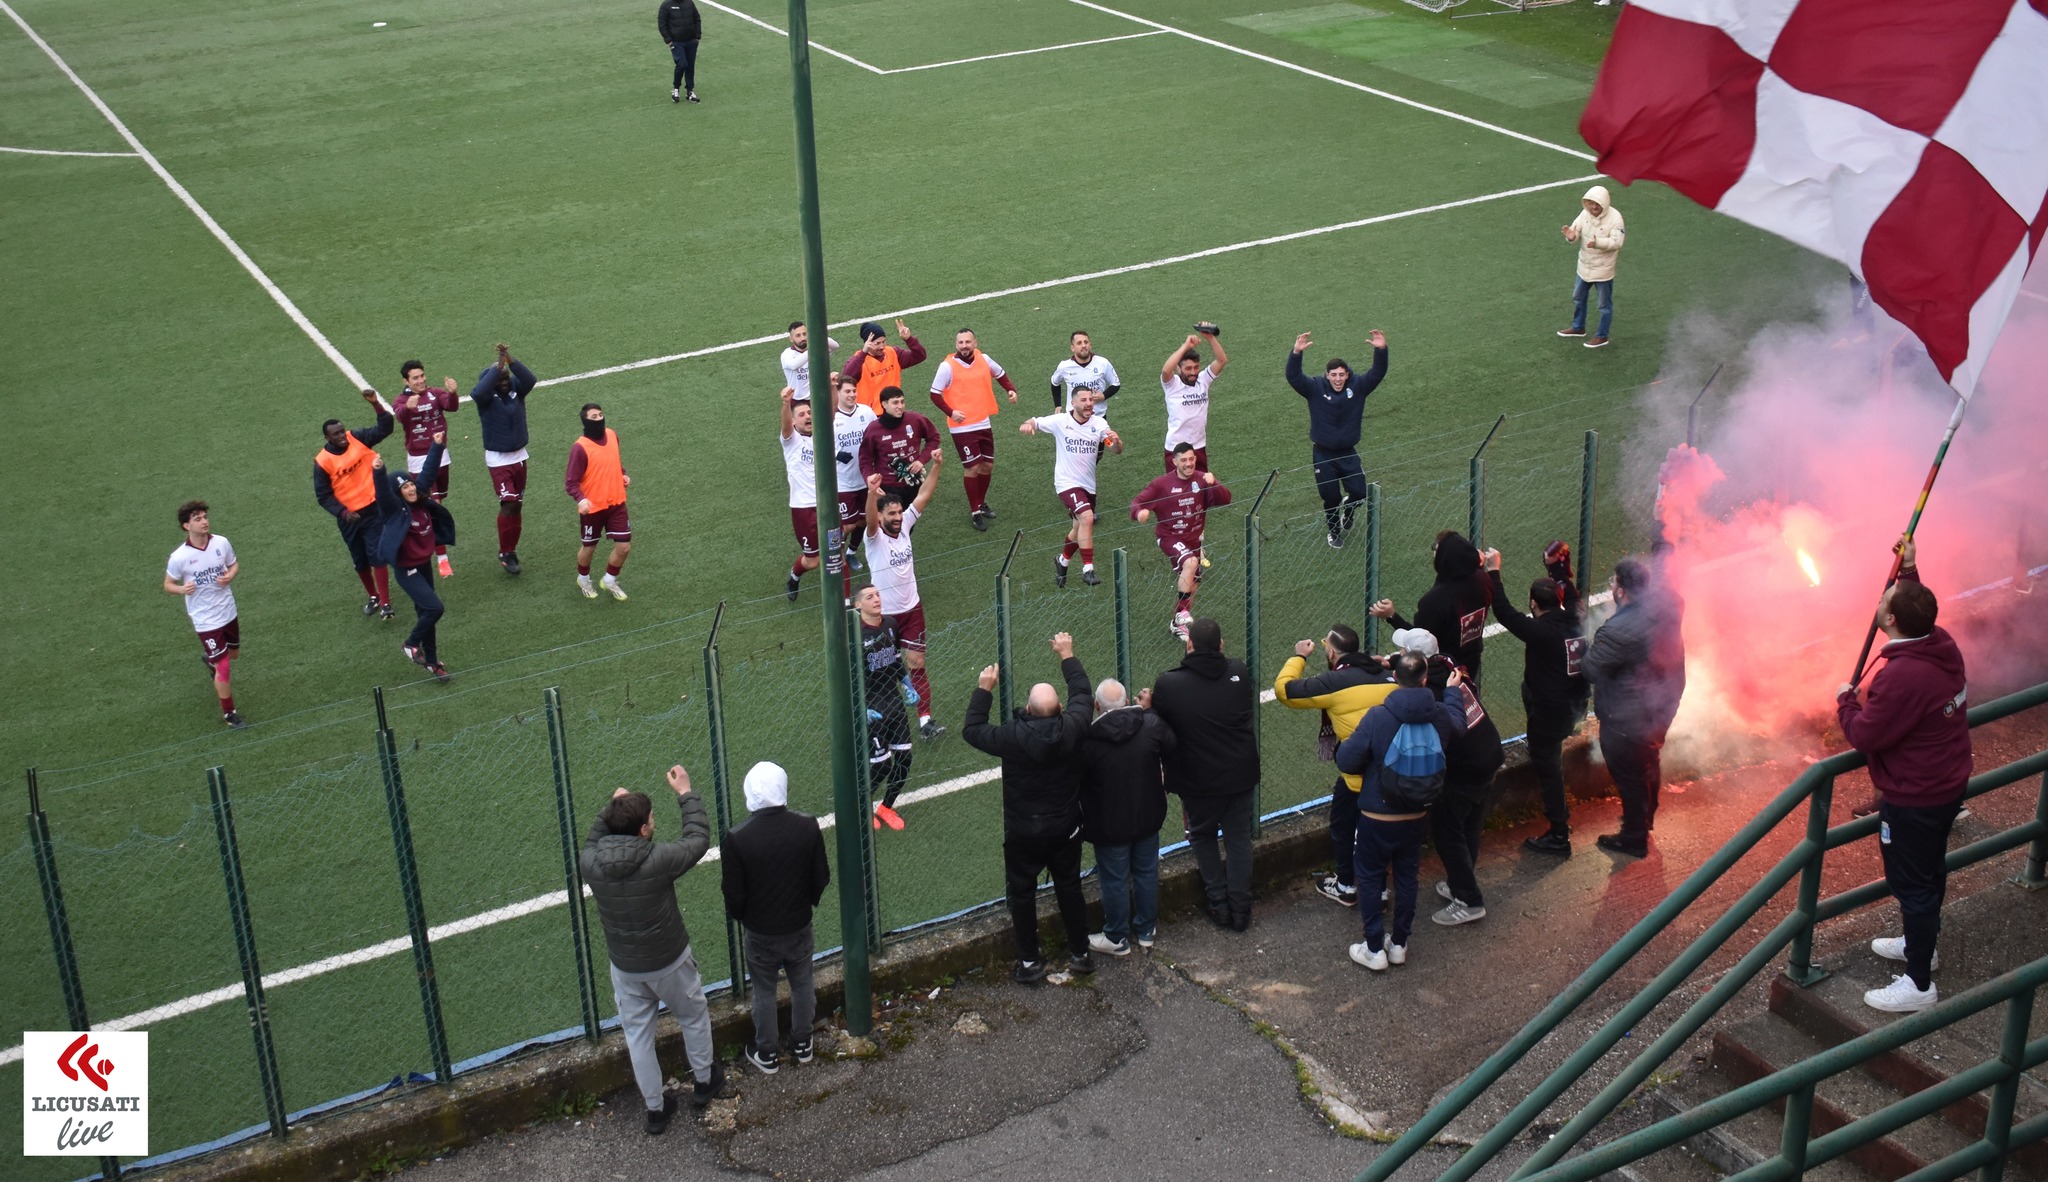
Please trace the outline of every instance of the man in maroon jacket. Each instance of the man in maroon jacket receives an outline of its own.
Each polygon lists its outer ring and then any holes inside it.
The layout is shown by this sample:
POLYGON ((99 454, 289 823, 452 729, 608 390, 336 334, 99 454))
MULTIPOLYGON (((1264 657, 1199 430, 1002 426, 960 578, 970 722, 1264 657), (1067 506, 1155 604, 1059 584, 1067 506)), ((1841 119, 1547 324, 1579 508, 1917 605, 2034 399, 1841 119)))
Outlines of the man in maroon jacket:
POLYGON ((927 466, 938 452, 940 440, 937 430, 927 417, 906 409, 904 391, 892 385, 881 392, 881 410, 878 419, 866 427, 858 454, 859 465, 863 478, 880 475, 884 495, 897 495, 907 505, 914 500, 925 479, 927 466))
POLYGON ((1871 778, 1879 793, 1880 847, 1886 880, 1900 907, 1904 935, 1874 939, 1871 948, 1881 957, 1905 962, 1907 972, 1885 987, 1865 992, 1866 1005, 1885 1012, 1913 1012, 1935 1005, 1939 994, 1931 979, 1945 889, 1947 844, 1972 768, 1971 742, 1966 714, 1967 690, 1963 656, 1950 634, 1936 626, 1936 597, 1918 579, 1913 542, 1905 539, 1898 581, 1886 592, 1877 610, 1877 624, 1890 638, 1879 653, 1885 663, 1872 678, 1861 703, 1852 684, 1837 689, 1839 722, 1849 743, 1867 756, 1871 778))

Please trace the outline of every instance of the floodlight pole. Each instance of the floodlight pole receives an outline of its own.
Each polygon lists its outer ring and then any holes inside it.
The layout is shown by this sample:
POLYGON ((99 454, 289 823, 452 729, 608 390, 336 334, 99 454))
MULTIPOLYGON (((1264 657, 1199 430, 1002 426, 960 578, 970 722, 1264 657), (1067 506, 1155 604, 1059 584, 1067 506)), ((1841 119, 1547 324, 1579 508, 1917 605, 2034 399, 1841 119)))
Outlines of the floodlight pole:
POLYGON ((848 540, 838 525, 833 407, 811 84, 806 0, 789 0, 788 13, 799 208, 802 243, 810 385, 814 395, 823 379, 824 407, 813 404, 816 495, 824 558, 820 582, 833 780, 843 965, 844 1015, 848 1033, 865 1037, 872 1027, 869 931, 860 826, 867 823, 867 805, 861 789, 854 742, 850 631, 844 605, 832 603, 832 592, 840 587, 848 540))

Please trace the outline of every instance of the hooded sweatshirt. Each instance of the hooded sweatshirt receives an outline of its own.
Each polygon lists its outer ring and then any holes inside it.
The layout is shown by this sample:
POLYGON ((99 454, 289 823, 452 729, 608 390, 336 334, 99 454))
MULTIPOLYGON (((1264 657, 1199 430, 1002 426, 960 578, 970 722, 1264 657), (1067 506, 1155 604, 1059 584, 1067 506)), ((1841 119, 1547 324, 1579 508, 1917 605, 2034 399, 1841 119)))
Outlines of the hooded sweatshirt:
POLYGON ((1518 610, 1504 588, 1499 571, 1491 571, 1488 576, 1494 596, 1493 608, 1505 629, 1525 644, 1525 667, 1521 690, 1525 710, 1532 719, 1540 716, 1552 723, 1583 711, 1587 693, 1583 677, 1572 672, 1583 658, 1585 646, 1576 596, 1567 600, 1568 607, 1547 609, 1541 616, 1527 615, 1518 610))
MULTIPOLYGON (((1417 603, 1413 626, 1426 630, 1436 637, 1440 653, 1453 659, 1475 683, 1481 681, 1481 660, 1487 612, 1492 600, 1491 585, 1482 572, 1479 551, 1462 533, 1447 533, 1437 545, 1433 560, 1436 580, 1417 603)), ((1391 621, 1397 629, 1411 626, 1398 614, 1391 621)))
POLYGON ((1838 699, 1838 717, 1847 741, 1868 757, 1871 779, 1888 803, 1910 807, 1935 807, 1959 801, 1972 770, 1971 739, 1966 715, 1967 693, 1964 662, 1959 647, 1945 630, 1936 625, 1926 637, 1890 641, 1880 652, 1885 662, 1870 682, 1866 700, 1859 703, 1853 691, 1838 699))
POLYGON ((1161 674, 1155 682, 1151 709, 1173 729, 1178 742, 1164 762, 1167 790, 1186 797, 1234 795, 1251 791, 1259 783, 1260 763, 1256 729, 1258 687, 1244 663, 1218 652, 1189 652, 1178 667, 1161 674))
POLYGON ((831 878, 821 829, 815 817, 787 808, 787 775, 780 766, 762 761, 749 770, 743 783, 750 819, 730 831, 721 845, 721 888, 728 913, 748 931, 767 936, 795 933, 811 923, 813 912, 831 878))
POLYGON ((611 963, 625 973, 655 972, 673 964, 690 946, 675 894, 674 882, 700 861, 709 848, 711 832, 702 798, 692 793, 677 797, 681 813, 681 835, 676 841, 659 843, 638 834, 611 834, 601 817, 594 819, 579 857, 579 872, 590 888, 598 911, 611 963))
POLYGON ((1579 233, 1578 277, 1589 282, 1611 281, 1615 278, 1616 259, 1624 244, 1625 232, 1623 217, 1610 203, 1608 190, 1604 186, 1594 185, 1584 195, 1584 199, 1594 201, 1601 209, 1597 215, 1583 209, 1571 224, 1579 233))
POLYGON ((1465 730, 1464 712, 1441 702, 1436 692, 1421 686, 1396 688, 1383 704, 1368 711, 1350 737, 1339 746, 1335 760, 1340 771, 1361 778, 1358 806, 1361 812, 1397 819, 1420 817, 1422 813, 1390 813, 1381 794, 1379 771, 1388 748, 1401 725, 1412 722, 1433 724, 1449 760, 1465 730))
POLYGON ((1104 712, 1089 726, 1080 743, 1080 758, 1085 771, 1082 804, 1085 839, 1100 845, 1126 845, 1158 834, 1167 813, 1162 767, 1162 757, 1176 746, 1176 734, 1157 716, 1133 705, 1104 712))
POLYGON ((994 700, 991 691, 976 687, 968 705, 961 736, 968 744, 1001 760, 1005 836, 1036 837, 1078 834, 1081 821, 1080 798, 1082 774, 1075 754, 1093 713, 1093 699, 1083 666, 1077 658, 1067 657, 1060 665, 1068 693, 1066 708, 1058 715, 1034 717, 1019 709, 1012 721, 992 726, 988 719, 994 700))

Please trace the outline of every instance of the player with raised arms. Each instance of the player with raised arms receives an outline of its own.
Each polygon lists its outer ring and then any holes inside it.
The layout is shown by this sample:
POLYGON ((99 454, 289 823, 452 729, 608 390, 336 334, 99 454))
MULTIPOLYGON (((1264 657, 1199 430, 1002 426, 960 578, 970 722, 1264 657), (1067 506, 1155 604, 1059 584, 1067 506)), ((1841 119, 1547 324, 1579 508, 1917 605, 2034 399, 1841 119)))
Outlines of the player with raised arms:
POLYGON ((881 610, 887 615, 908 668, 923 737, 936 740, 945 730, 933 720, 929 680, 926 673, 926 624, 915 576, 911 532, 936 487, 935 477, 943 460, 934 454, 926 471, 927 478, 907 506, 900 495, 883 492, 881 475, 870 475, 864 544, 872 581, 881 598, 881 610))
POLYGON ((1206 433, 1212 383, 1227 365, 1227 357, 1220 343, 1220 329, 1206 321, 1198 325, 1198 333, 1189 335, 1179 349, 1167 358, 1161 370, 1161 382, 1168 422, 1163 444, 1166 471, 1172 472, 1175 468, 1177 444, 1186 443, 1192 447, 1196 469, 1207 472, 1206 433), (1205 367, 1201 362, 1198 348, 1205 336, 1214 355, 1213 361, 1205 367))
POLYGON ((780 430, 789 493, 788 497, 791 523, 800 551, 786 579, 786 598, 793 603, 799 595, 801 576, 819 565, 819 529, 812 408, 808 401, 797 401, 794 387, 784 387, 781 393, 780 430))
POLYGON ((498 503, 497 526, 500 565, 509 575, 520 575, 522 568, 516 552, 522 531, 523 496, 526 484, 529 440, 526 413, 526 400, 538 383, 532 371, 510 355, 508 345, 499 343, 496 362, 482 370, 470 396, 475 407, 483 443, 485 461, 498 503))
POLYGON ((1196 469, 1196 447, 1183 440, 1172 449, 1173 470, 1149 482, 1131 502, 1131 518, 1141 523, 1156 517, 1155 536, 1159 548, 1176 573, 1178 597, 1169 627, 1173 634, 1184 639, 1191 616, 1192 598, 1201 578, 1203 537, 1207 510, 1230 503, 1232 494, 1213 474, 1196 469))
POLYGON ((844 566, 847 594, 851 596, 851 575, 860 571, 860 547, 858 543, 864 524, 868 486, 861 469, 860 453, 867 426, 877 420, 875 413, 859 402, 857 380, 843 374, 835 374, 832 379, 834 392, 832 425, 835 450, 837 496, 840 527, 844 541, 844 566))
POLYGON ((338 418, 323 423, 324 446, 316 452, 313 479, 316 502, 334 516, 358 577, 369 597, 363 609, 364 616, 379 615, 386 621, 395 618, 390 601, 388 568, 372 558, 373 541, 379 524, 373 466, 376 461, 375 446, 391 434, 396 422, 374 389, 365 389, 361 396, 376 409, 376 424, 368 428, 348 429, 338 418))
MULTIPOLYGON (((447 375, 439 388, 429 386, 424 365, 419 360, 407 360, 400 365, 404 387, 393 410, 406 448, 408 472, 419 475, 435 434, 445 435, 447 427, 446 415, 459 410, 460 397, 456 380, 447 375)), ((438 471, 425 481, 433 501, 444 502, 449 489, 451 460, 444 445, 438 471)), ((435 551, 438 574, 443 578, 452 577, 452 565, 443 547, 435 551)))
POLYGON ((1017 390, 1001 365, 980 350, 973 330, 962 328, 956 335, 956 350, 937 366, 930 393, 931 400, 945 417, 962 467, 963 484, 970 510, 970 522, 977 531, 986 531, 994 514, 985 501, 995 461, 995 441, 991 419, 1001 410, 992 388, 1000 383, 1012 405, 1017 401, 1017 390))
POLYGON ((186 537, 168 559, 163 586, 165 593, 181 596, 202 647, 202 660, 209 668, 225 726, 239 730, 247 725, 236 712, 231 681, 231 664, 239 652, 239 626, 237 606, 230 585, 239 575, 238 559, 227 538, 210 532, 209 507, 205 501, 191 499, 178 507, 177 520, 186 537))
POLYGON ((1093 539, 1098 460, 1104 448, 1122 454, 1122 439, 1093 410, 1098 396, 1094 390, 1079 387, 1071 392, 1067 412, 1029 419, 1020 426, 1020 434, 1044 434, 1052 437, 1058 449, 1054 471, 1054 487, 1072 522, 1055 567, 1055 586, 1065 587, 1072 556, 1078 551, 1083 561, 1082 581, 1092 586, 1101 583, 1093 564, 1094 550, 1093 539))
MULTIPOLYGON (((807 328, 801 320, 791 322, 788 327, 789 345, 781 353, 779 359, 785 385, 798 392, 795 400, 802 402, 814 401, 814 389, 810 378, 807 328)), ((828 353, 839 348, 839 343, 827 335, 828 353)))

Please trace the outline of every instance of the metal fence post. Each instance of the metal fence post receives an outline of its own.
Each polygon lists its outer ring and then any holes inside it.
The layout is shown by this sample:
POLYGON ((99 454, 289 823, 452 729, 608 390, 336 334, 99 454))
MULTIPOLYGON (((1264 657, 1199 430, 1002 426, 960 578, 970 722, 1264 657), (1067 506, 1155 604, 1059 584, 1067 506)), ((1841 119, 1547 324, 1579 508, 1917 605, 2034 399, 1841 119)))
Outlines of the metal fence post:
MULTIPOLYGON (((718 602, 703 654, 709 745, 717 841, 722 847, 730 828, 730 793, 731 779, 722 705, 722 670, 717 642, 726 601, 718 602)), ((736 921, 729 913, 723 915, 732 993, 736 1001, 746 998, 749 982, 741 952, 740 935, 736 921)))
POLYGON ((1131 683, 1131 628, 1127 563, 1128 559, 1126 547, 1118 547, 1112 551, 1114 599, 1114 619, 1117 677, 1127 688, 1131 683))
POLYGON ((2000 1062, 2009 1073, 1993 1087, 1982 1140, 1997 1150, 1997 1155, 1980 1169, 1979 1182, 1999 1182, 2011 1140, 2011 1129, 2018 1088, 2023 1070, 2036 991, 2028 990, 2016 994, 2008 1000, 2001 1042, 2000 1062))
POLYGON ((1598 431, 1588 430, 1585 434, 1583 451, 1577 582, 1583 595, 1593 570, 1592 563, 1593 538, 1598 460, 1598 431))
MULTIPOLYGON (((421 1003, 436 1080, 445 1085, 452 1083, 452 1068, 430 944, 425 908, 419 880, 394 733, 386 726, 376 732, 377 749, 384 782, 398 875, 421 995, 421 1003)), ((374 688, 380 721, 384 719, 382 687, 374 688)))
POLYGON ((1484 505, 1485 497, 1483 453, 1506 418, 1502 413, 1470 460, 1468 491, 1468 538, 1476 548, 1483 548, 1484 505))
MULTIPOLYGON (((2030 845, 2028 855, 2021 875, 2013 881, 2029 889, 2039 889, 2048 885, 2048 835, 2036 838, 2030 845)), ((2048 832, 2048 773, 2044 773, 2037 795, 2035 823, 2048 832)))
POLYGON ((1808 1084, 1785 1097, 1784 1117, 1781 1129, 1781 1142, 1779 1155, 1789 1166, 1793 1177, 1801 1176, 1805 1169, 1816 1086, 1808 1084))
POLYGON ((594 1042, 600 1037, 600 1022, 581 878, 578 866, 580 843, 574 811, 565 732, 559 687, 548 687, 543 694, 554 781, 565 878, 566 897, 582 1020, 586 1037, 594 1042))
MULTIPOLYGON (((869 733, 861 623, 856 609, 847 607, 848 642, 850 649, 849 673, 853 684, 851 692, 853 735, 857 747, 863 754, 857 773, 861 800, 871 806, 874 802, 873 761, 865 756, 872 751, 869 733)), ((884 925, 879 903, 878 859, 871 809, 855 820, 854 830, 858 834, 863 892, 866 904, 865 916, 870 950, 880 951, 884 925)))
MULTIPOLYGON (((1278 474, 1276 469, 1269 473, 1264 486, 1245 517, 1245 663, 1251 671, 1255 685, 1261 675, 1260 636, 1261 626, 1260 609, 1262 565, 1262 540, 1259 528, 1259 511, 1278 474)), ((1262 775, 1261 782, 1253 785, 1253 834, 1255 838, 1262 834, 1262 775)), ((1254 696, 1255 708, 1253 733, 1255 752, 1261 747, 1259 717, 1254 696)))
MULTIPOLYGON (((30 767, 27 772, 29 804, 27 824, 52 942, 53 956, 58 972, 71 1030, 83 1033, 91 1028, 74 945, 54 857, 54 851, 46 816, 40 806, 39 783, 36 769, 30 767)), ((112 1156, 99 1158, 102 1177, 119 1180, 121 1174, 118 1159, 112 1156)))
POLYGON ((250 1018, 260 1082, 272 1135, 281 1139, 286 1135, 287 1115, 279 1077, 248 902, 246 884, 242 870, 224 767, 216 766, 208 769, 207 776, 229 912, 242 973, 245 1002, 250 1018))
POLYGON ((1379 653, 1379 645, 1380 619, 1370 613, 1370 609, 1380 599, 1381 489, 1377 481, 1367 484, 1366 513, 1366 562, 1364 586, 1367 612, 1365 618, 1365 653, 1379 653))
POLYGON ((1799 985, 1810 986, 1825 978, 1829 973, 1812 965, 1813 936, 1821 887, 1834 777, 1830 775, 1819 780, 1808 800, 1808 816, 1804 842, 1810 849, 1802 871, 1794 910, 1804 918, 1792 939, 1785 976, 1799 985))
POLYGON ((999 718, 1006 720, 1011 717, 1013 679, 1011 633, 1011 592, 1008 571, 1022 537, 1022 530, 1018 530, 1014 536, 1009 550, 996 577, 995 596, 997 636, 998 692, 999 718))

